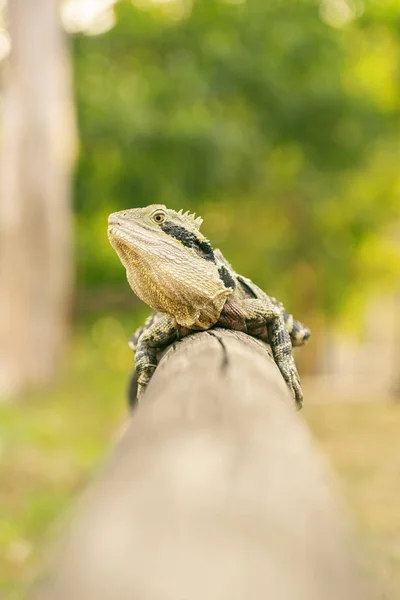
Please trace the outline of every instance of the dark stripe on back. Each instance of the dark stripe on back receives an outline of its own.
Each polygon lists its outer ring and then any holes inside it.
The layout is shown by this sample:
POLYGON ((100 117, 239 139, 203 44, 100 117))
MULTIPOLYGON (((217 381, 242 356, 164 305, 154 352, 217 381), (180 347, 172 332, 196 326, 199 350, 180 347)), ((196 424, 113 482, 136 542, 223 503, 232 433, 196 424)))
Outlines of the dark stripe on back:
POLYGON ((199 240, 194 233, 187 230, 183 227, 168 221, 161 224, 160 226, 165 233, 173 237, 179 241, 185 246, 189 248, 193 248, 201 257, 212 262, 216 262, 213 250, 210 244, 206 241, 199 240))
POLYGON ((242 278, 243 277, 238 276, 237 278, 243 290, 247 293, 249 297, 254 298, 258 298, 257 294, 255 292, 242 278))
POLYGON ((228 270, 224 265, 221 265, 218 270, 221 279, 226 287, 231 287, 229 288, 235 289, 236 286, 235 281, 228 270))

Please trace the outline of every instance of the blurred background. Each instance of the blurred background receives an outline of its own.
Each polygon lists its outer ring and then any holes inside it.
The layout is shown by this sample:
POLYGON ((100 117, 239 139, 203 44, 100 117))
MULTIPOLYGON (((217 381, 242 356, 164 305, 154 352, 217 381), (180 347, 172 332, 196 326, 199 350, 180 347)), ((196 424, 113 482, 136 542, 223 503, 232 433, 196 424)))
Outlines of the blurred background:
POLYGON ((400 598, 400 118, 400 0, 29 0, 0 1, 0 555, 0 590, 13 600, 24 597, 53 525, 72 503, 110 447, 119 425, 126 417, 125 387, 133 359, 126 340, 150 311, 132 295, 120 262, 107 241, 107 215, 113 211, 155 203, 198 212, 204 219, 202 230, 240 272, 251 278, 312 328, 312 342, 296 354, 305 389, 305 416, 319 444, 336 469, 340 485, 353 517, 365 564, 389 600, 400 598))

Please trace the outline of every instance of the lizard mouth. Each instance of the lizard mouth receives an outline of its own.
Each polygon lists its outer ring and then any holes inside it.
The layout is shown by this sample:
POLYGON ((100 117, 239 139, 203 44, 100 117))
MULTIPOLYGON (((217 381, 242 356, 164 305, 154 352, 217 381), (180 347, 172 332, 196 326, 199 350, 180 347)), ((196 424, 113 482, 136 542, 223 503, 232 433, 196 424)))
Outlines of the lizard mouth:
POLYGON ((144 254, 148 254, 151 244, 149 241, 148 236, 138 228, 132 229, 132 226, 127 226, 122 222, 111 222, 108 226, 108 237, 111 244, 119 256, 122 263, 126 269, 131 268, 144 254))
POLYGON ((124 227, 123 223, 117 222, 108 224, 108 235, 111 241, 111 242, 116 241, 120 243, 124 243, 130 246, 134 244, 134 240, 138 238, 137 231, 133 236, 132 230, 124 227))
POLYGON ((113 223, 108 225, 108 236, 111 244, 115 249, 121 256, 127 259, 132 250, 132 237, 131 233, 126 232, 121 226, 121 224, 115 224, 113 223))
POLYGON ((112 238, 117 238, 126 239, 127 243, 129 240, 128 235, 124 233, 124 232, 121 228, 121 224, 110 224, 108 227, 108 235, 112 238))

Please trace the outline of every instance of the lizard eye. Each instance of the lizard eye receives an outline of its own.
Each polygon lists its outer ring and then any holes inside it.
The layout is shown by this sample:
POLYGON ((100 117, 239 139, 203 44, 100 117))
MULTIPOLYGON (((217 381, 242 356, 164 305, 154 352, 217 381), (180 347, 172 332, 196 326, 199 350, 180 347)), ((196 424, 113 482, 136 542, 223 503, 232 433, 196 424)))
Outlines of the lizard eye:
POLYGON ((165 213, 160 211, 152 215, 152 218, 155 223, 160 224, 164 222, 166 217, 165 213))

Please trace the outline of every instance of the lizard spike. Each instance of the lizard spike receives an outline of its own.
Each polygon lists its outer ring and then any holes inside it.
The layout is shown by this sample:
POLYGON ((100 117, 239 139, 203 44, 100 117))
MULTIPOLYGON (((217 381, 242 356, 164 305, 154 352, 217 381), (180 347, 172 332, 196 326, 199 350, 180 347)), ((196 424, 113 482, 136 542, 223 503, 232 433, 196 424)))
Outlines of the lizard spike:
POLYGON ((196 225, 199 227, 200 227, 203 221, 203 220, 199 215, 195 220, 196 225))
POLYGON ((189 215, 189 210, 187 210, 184 214, 183 216, 186 217, 190 216, 189 215))
POLYGON ((180 216, 183 216, 183 211, 184 210, 180 209, 177 214, 180 216))

